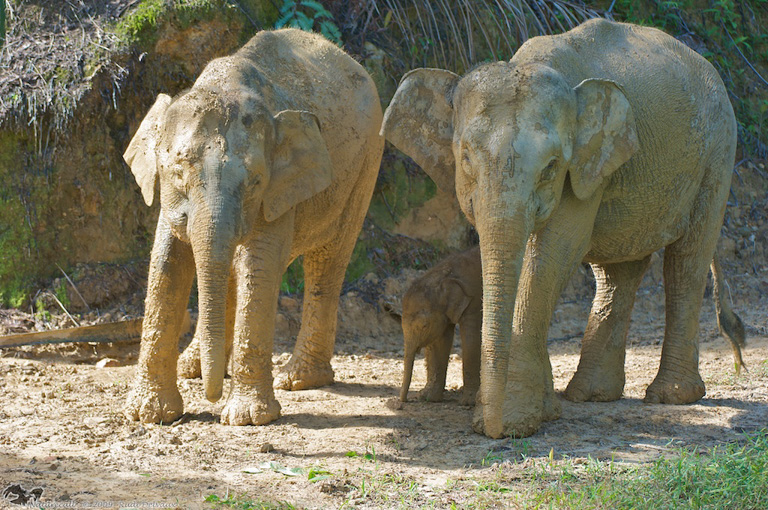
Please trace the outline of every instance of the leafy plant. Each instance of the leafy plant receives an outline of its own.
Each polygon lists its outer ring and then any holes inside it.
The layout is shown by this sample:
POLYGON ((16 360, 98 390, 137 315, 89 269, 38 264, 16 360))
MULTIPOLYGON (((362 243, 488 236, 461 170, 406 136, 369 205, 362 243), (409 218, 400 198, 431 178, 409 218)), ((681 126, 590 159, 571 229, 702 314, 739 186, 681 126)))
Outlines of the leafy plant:
POLYGON ((292 510, 297 507, 289 503, 285 502, 272 503, 259 500, 253 500, 245 496, 235 496, 227 494, 223 499, 214 493, 205 497, 205 502, 214 504, 214 508, 231 508, 239 510, 292 510))
POLYGON ((0 0, 0 49, 1 49, 5 40, 5 27, 6 15, 5 11, 6 7, 5 4, 5 0, 0 0))
POLYGON ((340 30, 334 22, 332 14, 319 2, 312 0, 284 0, 280 10, 280 16, 275 24, 275 28, 291 27, 310 32, 316 30, 329 40, 340 46, 342 45, 342 38, 340 30))

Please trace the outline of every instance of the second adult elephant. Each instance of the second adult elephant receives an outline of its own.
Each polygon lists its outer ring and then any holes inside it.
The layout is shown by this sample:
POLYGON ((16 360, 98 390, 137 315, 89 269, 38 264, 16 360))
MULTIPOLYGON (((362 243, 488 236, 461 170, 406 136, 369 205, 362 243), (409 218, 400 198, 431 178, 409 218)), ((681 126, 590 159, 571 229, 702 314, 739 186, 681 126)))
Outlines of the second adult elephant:
POLYGON ((623 390, 625 341, 637 287, 653 253, 665 247, 666 328, 659 372, 644 396, 647 402, 686 403, 700 399, 706 391, 698 370, 698 318, 709 265, 713 258, 728 195, 736 147, 736 121, 721 78, 705 59, 660 30, 594 19, 564 34, 529 39, 510 61, 481 65, 462 78, 445 70, 419 69, 405 75, 385 115, 383 131, 389 140, 413 158, 444 189, 455 190, 464 213, 477 229, 480 239, 484 287, 481 378, 474 428, 492 437, 532 435, 542 422, 561 415, 545 341, 556 300, 570 275, 581 261, 592 263, 597 289, 582 346, 581 363, 565 394, 575 401, 619 398, 623 390))

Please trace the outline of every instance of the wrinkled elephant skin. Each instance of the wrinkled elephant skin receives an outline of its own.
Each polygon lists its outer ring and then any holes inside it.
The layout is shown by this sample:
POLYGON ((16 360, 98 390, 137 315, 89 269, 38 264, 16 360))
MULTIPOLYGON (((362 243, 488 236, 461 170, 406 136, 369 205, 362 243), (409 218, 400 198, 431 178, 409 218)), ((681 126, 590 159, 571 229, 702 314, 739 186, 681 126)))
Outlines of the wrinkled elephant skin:
POLYGON ((386 113, 382 131, 392 143, 409 155, 444 189, 454 190, 464 213, 477 229, 480 238, 483 278, 483 311, 481 382, 475 413, 475 429, 492 437, 531 435, 543 421, 558 418, 562 406, 554 392, 546 339, 554 306, 570 274, 583 260, 591 264, 596 277, 597 290, 583 341, 580 365, 565 394, 572 400, 609 400, 619 398, 623 392, 625 343, 635 292, 652 253, 663 248, 666 297, 666 328, 659 372, 646 392, 646 402, 690 403, 704 396, 704 385, 698 371, 698 317, 707 275, 722 224, 736 148, 736 122, 722 80, 706 60, 662 31, 599 19, 589 21, 562 35, 530 38, 510 61, 482 65, 463 77, 438 69, 417 69, 404 77, 386 113))
POLYGON ((127 417, 144 422, 171 422, 180 416, 184 407, 177 385, 178 334, 195 274, 197 278, 199 313, 195 338, 181 371, 201 371, 207 399, 215 401, 221 397, 227 356, 231 349, 231 388, 220 420, 226 424, 264 424, 279 418, 280 406, 274 396, 271 358, 279 287, 287 265, 300 255, 304 255, 305 295, 302 324, 293 355, 277 380, 277 387, 296 390, 330 384, 334 380, 330 363, 335 339, 338 301, 343 278, 375 185, 384 141, 378 133, 383 116, 375 86, 363 68, 337 47, 316 34, 288 29, 260 32, 235 54, 209 62, 191 89, 174 98, 161 94, 142 122, 124 155, 149 206, 154 200, 158 181, 161 207, 150 264, 144 325, 136 379, 125 408, 127 417))

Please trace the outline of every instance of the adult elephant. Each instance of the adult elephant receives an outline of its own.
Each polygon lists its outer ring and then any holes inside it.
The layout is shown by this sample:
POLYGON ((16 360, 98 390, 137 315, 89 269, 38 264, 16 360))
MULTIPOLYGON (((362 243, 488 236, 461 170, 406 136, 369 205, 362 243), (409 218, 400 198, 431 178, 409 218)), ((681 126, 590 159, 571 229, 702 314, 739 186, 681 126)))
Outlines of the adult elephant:
POLYGON ((171 422, 184 411, 176 382, 179 329, 194 277, 197 273, 199 313, 196 334, 206 398, 214 402, 221 397, 226 362, 225 345, 234 338, 231 389, 220 420, 229 424, 263 424, 278 418, 281 407, 274 397, 271 359, 278 292, 285 268, 298 256, 304 254, 305 296, 302 325, 292 357, 277 383, 288 390, 331 384, 338 300, 344 275, 373 191, 383 149, 383 138, 379 135, 382 113, 375 85, 363 68, 337 47, 318 35, 288 29, 260 33, 236 53, 210 62, 190 90, 173 99, 162 93, 139 127, 124 156, 150 205, 159 179, 161 207, 151 259, 138 372, 125 409, 127 417, 145 422, 171 422))
POLYGON ((659 372, 645 393, 647 402, 688 403, 700 399, 706 390, 698 371, 698 317, 709 265, 713 258, 728 195, 736 146, 736 121, 721 78, 706 60, 660 30, 593 19, 562 35, 537 37, 526 42, 509 62, 488 63, 461 77, 442 69, 417 69, 404 77, 385 115, 383 134, 424 168, 443 189, 455 189, 463 211, 477 229, 480 239, 484 289, 481 382, 474 428, 492 437, 531 435, 543 421, 558 418, 561 408, 553 389, 552 372, 546 348, 547 331, 556 301, 570 274, 582 260, 591 263, 596 277, 597 291, 583 341, 581 363, 565 394, 572 400, 607 400, 619 398, 623 391, 625 340, 636 290, 653 252, 663 248, 666 301, 666 329, 659 372))

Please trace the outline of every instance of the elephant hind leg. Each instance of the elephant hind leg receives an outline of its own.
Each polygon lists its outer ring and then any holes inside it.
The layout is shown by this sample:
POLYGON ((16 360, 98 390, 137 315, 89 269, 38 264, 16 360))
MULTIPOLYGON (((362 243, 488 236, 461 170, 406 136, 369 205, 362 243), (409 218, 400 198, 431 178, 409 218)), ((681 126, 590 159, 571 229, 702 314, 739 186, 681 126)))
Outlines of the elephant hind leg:
POLYGON ((298 390, 314 388, 332 384, 334 375, 330 362, 333 354, 337 325, 338 304, 346 268, 352 253, 356 237, 348 236, 343 240, 337 241, 304 254, 304 276, 305 280, 304 301, 301 327, 293 353, 289 361, 280 371, 275 380, 275 388, 287 390, 298 390))
POLYGON ((425 348, 425 354, 427 369, 427 382, 424 388, 420 393, 419 398, 426 401, 435 402, 443 401, 443 393, 445 388, 447 371, 455 330, 454 324, 450 324, 445 330, 442 337, 425 348))
MULTIPOLYGON (((664 265, 665 299, 666 314, 664 339, 659 370, 656 377, 646 391, 645 401, 651 403, 685 404, 697 401, 705 395, 705 387, 698 370, 699 349, 698 340, 699 316, 710 263, 713 257, 720 232, 728 190, 729 180, 716 185, 702 187, 707 192, 698 199, 699 209, 691 216, 697 220, 684 236, 665 248, 664 265)), ((730 175, 730 167, 726 169, 730 175)))
POLYGON ((691 254, 686 247, 678 241, 665 249, 664 274, 666 305, 666 316, 665 333, 659 370, 654 380, 646 391, 645 402, 652 403, 684 404, 694 402, 703 397, 705 393, 705 386, 698 369, 699 351, 698 341, 699 315, 707 278, 708 265, 714 250, 714 241, 702 249, 700 254, 691 254))
POLYGON ((582 343, 581 356, 577 370, 565 392, 566 398, 574 402, 591 401, 610 401, 619 399, 622 395, 625 382, 625 373, 624 368, 626 339, 637 289, 650 261, 649 256, 641 260, 614 264, 592 265, 597 287, 585 334, 582 343))

